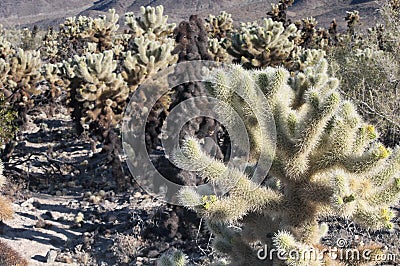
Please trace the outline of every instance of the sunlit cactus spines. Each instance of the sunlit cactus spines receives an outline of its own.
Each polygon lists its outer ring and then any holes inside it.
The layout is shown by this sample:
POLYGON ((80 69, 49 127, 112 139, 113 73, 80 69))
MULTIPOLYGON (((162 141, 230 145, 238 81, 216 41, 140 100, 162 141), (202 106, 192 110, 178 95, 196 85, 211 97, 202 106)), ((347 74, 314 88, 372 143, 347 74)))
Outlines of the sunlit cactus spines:
POLYGON ((151 7, 142 7, 140 16, 135 16, 133 12, 129 12, 125 14, 125 24, 129 26, 132 31, 128 34, 121 35, 120 42, 127 46, 127 51, 123 59, 123 68, 122 75, 124 79, 128 84, 132 93, 140 83, 153 74, 177 62, 178 58, 177 55, 173 55, 172 52, 175 46, 175 42, 172 35, 176 24, 168 24, 168 16, 163 14, 163 6, 151 7))
POLYGON ((146 33, 151 33, 155 34, 159 38, 164 38, 172 35, 174 29, 176 25, 173 23, 168 23, 168 16, 164 14, 164 7, 161 5, 154 7, 149 6, 145 7, 143 5, 140 10, 140 16, 135 16, 133 12, 129 12, 125 14, 125 24, 128 25, 136 37, 142 35, 146 33))
POLYGON ((93 18, 84 16, 81 16, 77 17, 69 17, 59 26, 60 30, 60 33, 71 37, 77 37, 82 33, 92 26, 93 22, 93 18))
POLYGON ((208 41, 208 48, 211 55, 214 61, 221 62, 231 62, 233 57, 229 55, 226 48, 230 45, 229 42, 231 35, 235 30, 233 24, 233 20, 230 13, 223 11, 217 16, 211 15, 205 19, 205 27, 208 33, 209 40, 208 41))
POLYGON ((232 15, 224 11, 221 11, 219 15, 215 16, 214 15, 210 15, 205 19, 206 23, 206 28, 210 38, 215 38, 219 40, 223 38, 229 37, 229 35, 234 29, 232 15))
POLYGON ((182 251, 178 250, 178 251, 169 252, 162 255, 157 261, 157 266, 184 266, 189 265, 185 255, 182 251))
MULTIPOLYGON (((15 53, 15 50, 11 43, 6 39, 4 35, 0 33, 0 58, 6 59, 5 58, 9 55, 15 53)), ((1 27, 1 23, 0 25, 1 27)))
POLYGON ((286 61, 283 65, 291 72, 302 71, 306 68, 312 65, 314 65, 326 56, 326 52, 324 50, 316 49, 305 49, 299 46, 291 52, 290 58, 291 59, 286 61))
POLYGON ((81 37, 87 39, 92 42, 97 44, 97 51, 102 52, 112 48, 113 44, 113 37, 116 33, 119 28, 118 22, 119 16, 114 9, 110 9, 107 14, 94 19, 91 24, 91 27, 88 27, 88 29, 82 33, 81 37))
POLYGON ((347 30, 350 35, 354 35, 355 31, 355 27, 360 23, 360 16, 359 11, 355 10, 353 11, 348 11, 347 10, 345 19, 347 23, 347 30))
POLYGON ((271 4, 271 10, 266 14, 273 20, 279 22, 281 22, 286 26, 288 23, 289 22, 287 18, 287 9, 293 4, 294 0, 279 0, 278 4, 272 3, 271 4))
MULTIPOLYGON (((227 166, 207 155, 193 138, 188 138, 184 142, 180 153, 176 153, 174 159, 178 166, 191 169, 217 187, 229 190, 228 195, 214 195, 212 200, 189 188, 181 189, 180 196, 182 203, 195 210, 208 221, 211 231, 217 236, 215 247, 232 258, 232 265, 243 265, 249 261, 256 265, 268 265, 279 261, 259 261, 250 244, 256 241, 289 251, 293 249, 303 251, 310 247, 317 247, 321 238, 327 231, 326 225, 318 223, 318 219, 332 215, 336 215, 348 218, 365 227, 372 230, 393 228, 392 220, 394 213, 388 208, 398 200, 400 192, 399 170, 400 162, 400 149, 388 149, 377 140, 378 135, 374 127, 364 122, 351 102, 344 100, 338 91, 339 81, 328 75, 328 65, 326 60, 322 58, 293 75, 283 68, 268 68, 261 70, 245 70, 239 66, 233 66, 212 71, 209 89, 214 96, 228 104, 239 113, 247 113, 242 117, 248 132, 252 157, 257 158, 259 150, 271 148, 262 129, 256 134, 251 133, 255 126, 254 119, 250 118, 257 110, 257 104, 252 102, 253 114, 249 113, 246 106, 234 94, 245 89, 249 95, 255 94, 256 89, 262 91, 275 121, 277 136, 276 151, 268 177, 263 186, 259 186, 238 170, 227 166), (229 229, 227 223, 239 223, 241 230, 229 229)), ((295 265, 320 265, 333 262, 326 258, 315 262, 308 258, 303 261, 297 261, 295 265)), ((257 125, 263 127, 263 122, 257 125)), ((294 263, 288 260, 287 264, 294 263)))
POLYGON ((9 55, 5 58, 0 60, 0 71, 1 75, 0 80, 0 91, 4 96, 10 106, 17 112, 18 116, 17 118, 20 125, 25 125, 27 121, 27 113, 33 106, 32 96, 43 92, 38 88, 36 83, 42 80, 41 70, 42 64, 39 51, 25 51, 20 48, 14 53, 9 55))
POLYGON ((299 36, 299 31, 293 23, 285 28, 281 22, 277 22, 270 19, 264 19, 262 26, 255 22, 247 24, 243 23, 237 33, 233 33, 230 44, 227 50, 235 58, 235 62, 240 63, 247 68, 274 66, 282 64, 288 57, 295 46, 294 39, 299 36))
POLYGON ((97 128, 103 133, 108 131, 109 129, 118 125, 122 118, 124 108, 129 95, 129 90, 127 85, 120 74, 114 73, 118 63, 113 58, 113 52, 109 50, 98 54, 87 54, 83 56, 76 55, 73 60, 64 63, 63 71, 70 80, 71 94, 71 101, 70 105, 74 107, 75 111, 73 113, 78 125, 81 125, 82 129, 97 128))
POLYGON ((158 72, 159 70, 164 69, 177 62, 178 56, 172 54, 175 43, 172 38, 166 38, 163 40, 158 39, 155 34, 150 33, 145 35, 134 38, 132 49, 126 53, 123 63, 123 67, 122 76, 130 88, 132 93, 139 85, 142 82, 148 77, 158 72))

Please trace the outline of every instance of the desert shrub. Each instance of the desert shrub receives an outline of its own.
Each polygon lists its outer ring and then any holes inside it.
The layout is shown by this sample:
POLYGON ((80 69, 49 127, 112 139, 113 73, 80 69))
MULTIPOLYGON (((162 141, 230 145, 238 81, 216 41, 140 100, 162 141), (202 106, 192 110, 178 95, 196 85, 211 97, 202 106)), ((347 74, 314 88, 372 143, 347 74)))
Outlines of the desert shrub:
MULTIPOLYGON (((400 30, 399 10, 396 6, 396 1, 389 0, 384 3, 380 10, 382 17, 382 24, 379 24, 373 28, 369 29, 367 33, 361 34, 354 30, 354 26, 350 26, 350 32, 354 35, 350 35, 348 39, 343 41, 343 45, 338 46, 328 54, 332 65, 332 73, 341 80, 341 90, 347 98, 352 99, 357 105, 359 112, 367 119, 376 125, 379 129, 381 133, 381 138, 384 143, 388 145, 393 146, 397 144, 400 136, 400 120, 399 116, 400 106, 399 81, 400 83, 400 49, 398 43, 400 39, 400 30)), ((349 16, 349 22, 355 16, 349 16)))
POLYGON ((10 108, 5 100, 4 95, 0 93, 0 146, 4 145, 14 138, 16 133, 18 129, 17 125, 15 123, 16 113, 11 109, 10 108))

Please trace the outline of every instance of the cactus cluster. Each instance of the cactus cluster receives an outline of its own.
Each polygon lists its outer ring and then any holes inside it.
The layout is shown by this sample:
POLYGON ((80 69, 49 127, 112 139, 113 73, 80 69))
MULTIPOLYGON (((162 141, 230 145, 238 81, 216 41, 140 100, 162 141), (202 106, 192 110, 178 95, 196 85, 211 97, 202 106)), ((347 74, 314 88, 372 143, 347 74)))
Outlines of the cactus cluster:
POLYGON ((148 77, 158 72, 159 70, 164 69, 168 66, 174 64, 177 60, 177 56, 171 54, 174 47, 174 41, 172 38, 158 39, 156 34, 150 33, 144 35, 134 38, 131 49, 126 53, 126 57, 124 58, 122 76, 126 82, 127 82, 131 92, 132 92, 148 77))
POLYGON ((125 24, 129 26, 135 37, 143 35, 150 32, 154 34, 161 39, 170 37, 176 25, 173 23, 168 23, 168 16, 163 14, 164 10, 162 5, 155 7, 150 6, 146 7, 142 6, 140 10, 141 14, 139 17, 135 16, 133 12, 129 12, 125 14, 125 24))
POLYGON ((34 51, 26 51, 21 48, 16 48, 5 37, 4 31, 0 30, 0 94, 2 110, 1 109, 2 117, 2 142, 6 140, 4 149, 2 147, 2 157, 4 161, 9 159, 16 144, 14 140, 17 129, 25 127, 28 120, 27 115, 28 111, 34 106, 33 97, 43 92, 37 88, 37 84, 42 80, 41 69, 41 63, 40 52, 34 51))
POLYGON ((360 17, 359 12, 355 10, 356 11, 348 11, 347 10, 345 19, 347 23, 347 28, 348 34, 352 36, 355 34, 355 30, 356 26, 360 23, 360 17))
POLYGON ((7 40, 3 34, 2 35, 0 30, 0 58, 4 59, 9 55, 15 53, 15 49, 14 49, 9 41, 7 41, 7 40))
MULTIPOLYGON (((228 104, 242 117, 247 129, 250 143, 250 162, 252 166, 263 153, 273 159, 267 180, 260 186, 252 181, 247 175, 208 156, 193 137, 184 142, 181 152, 177 152, 174 157, 178 166, 191 169, 207 179, 209 183, 223 191, 230 191, 225 195, 209 195, 215 199, 204 204, 204 196, 190 187, 180 190, 180 197, 183 204, 195 210, 206 219, 211 230, 215 234, 214 247, 231 258, 231 265, 282 265, 294 263, 294 265, 321 265, 335 263, 330 257, 324 257, 321 261, 308 258, 298 261, 281 261, 277 258, 265 261, 259 259, 251 243, 257 243, 288 252, 296 250, 301 254, 307 250, 320 246, 319 241, 327 231, 327 225, 318 223, 319 218, 330 215, 336 215, 351 218, 359 224, 371 229, 392 229, 394 213, 388 207, 398 199, 400 191, 399 173, 400 161, 400 152, 398 148, 392 150, 387 148, 377 140, 378 134, 374 127, 364 122, 351 102, 342 99, 338 91, 339 81, 327 74, 328 63, 324 58, 291 77, 285 68, 267 68, 263 70, 245 70, 238 65, 214 71, 211 75, 209 89, 214 96, 228 104), (276 142, 275 157, 271 157, 271 152, 274 148, 264 122, 256 119, 266 117, 265 108, 261 108, 263 101, 267 103, 276 124, 276 142), (235 96, 239 92, 243 93, 246 102, 235 96), (229 222, 238 224, 240 229, 228 226, 229 222), (260 90, 265 97, 254 97, 260 90)), ((226 109, 220 108, 221 115, 229 115, 226 109)))
POLYGON ((222 10, 218 16, 210 15, 205 19, 206 23, 206 27, 208 34, 210 38, 216 38, 220 40, 224 38, 229 37, 229 34, 234 30, 233 23, 232 15, 222 10))
MULTIPOLYGON (((118 27, 118 16, 113 9, 109 11, 109 15, 95 19, 89 19, 84 17, 68 19, 63 28, 77 34, 71 35, 88 41, 85 49, 86 53, 82 56, 76 55, 71 59, 64 61, 60 71, 61 80, 57 77, 54 66, 47 66, 53 73, 47 72, 49 78, 56 82, 63 80, 69 85, 69 98, 70 106, 74 108, 73 115, 78 127, 78 133, 82 133, 86 127, 96 139, 102 141, 107 138, 110 128, 116 128, 121 120, 123 112, 129 97, 146 78, 176 62, 177 56, 171 54, 175 44, 172 35, 172 30, 176 25, 167 23, 167 16, 163 15, 163 6, 141 8, 142 14, 137 17, 130 13, 125 14, 125 22, 131 29, 123 34, 116 34, 118 27)), ((168 107, 162 106, 165 110, 168 107)))
POLYGON ((96 44, 96 51, 101 52, 111 49, 113 46, 113 37, 116 33, 119 27, 118 22, 119 16, 114 9, 110 9, 107 15, 103 15, 97 18, 93 19, 91 26, 87 30, 83 32, 81 38, 86 39, 90 42, 96 44))
POLYGON ((206 22, 205 26, 208 33, 209 41, 208 48, 213 60, 219 62, 231 62, 232 60, 231 56, 227 53, 226 48, 229 39, 231 35, 234 31, 233 20, 230 14, 223 11, 217 16, 211 15, 207 18, 206 17, 206 22))
POLYGON ((65 94, 68 90, 69 84, 69 80, 61 78, 61 69, 60 71, 61 64, 56 64, 48 63, 42 65, 42 75, 44 79, 47 83, 48 88, 43 93, 49 105, 49 115, 54 116, 55 111, 56 107, 60 102, 60 98, 65 91, 65 94))
POLYGON ((99 132, 95 135, 103 139, 108 134, 108 130, 116 126, 122 118, 123 113, 129 94, 129 90, 121 74, 116 74, 117 62, 113 58, 113 52, 109 50, 104 52, 96 54, 89 53, 83 56, 76 55, 70 62, 65 62, 63 66, 63 72, 69 75, 71 93, 70 91, 71 99, 70 105, 74 107, 73 115, 78 127, 78 133, 82 133, 84 129, 89 129, 93 132, 99 132))
POLYGON ((235 58, 234 62, 242 64, 245 68, 250 68, 272 66, 276 66, 282 64, 289 56, 291 52, 295 47, 295 39, 299 37, 299 32, 296 26, 292 24, 285 28, 281 22, 273 21, 271 18, 263 20, 262 26, 255 22, 251 23, 242 23, 238 32, 232 34, 231 41, 227 49, 228 53, 235 58))
POLYGON ((276 4, 272 3, 271 6, 271 10, 267 12, 267 14, 272 20, 283 23, 286 26, 290 25, 290 21, 287 18, 287 11, 289 7, 291 7, 294 1, 295 0, 278 0, 280 1, 276 4))
POLYGON ((19 47, 15 52, 0 60, 0 73, 1 77, 0 82, 0 90, 4 95, 8 102, 18 114, 21 126, 27 122, 27 113, 33 106, 32 96, 42 93, 37 87, 37 83, 42 79, 41 72, 41 62, 40 53, 36 51, 25 51, 19 47))

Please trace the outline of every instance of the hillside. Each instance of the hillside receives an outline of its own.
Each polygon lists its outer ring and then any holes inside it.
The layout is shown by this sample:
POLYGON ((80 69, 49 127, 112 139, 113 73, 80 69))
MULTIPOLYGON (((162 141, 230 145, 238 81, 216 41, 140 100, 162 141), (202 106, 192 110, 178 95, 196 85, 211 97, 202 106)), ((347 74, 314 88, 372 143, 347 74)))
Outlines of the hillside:
MULTIPOLYGON (((16 0, 3 0, 0 4, 0 23, 7 27, 20 26, 38 24, 44 27, 50 25, 58 25, 66 17, 76 15, 87 15, 96 16, 112 8, 116 9, 119 14, 129 11, 138 12, 140 6, 152 5, 150 6, 164 5, 165 13, 169 15, 171 21, 178 22, 186 18, 191 14, 199 14, 205 16, 209 14, 217 14, 221 11, 224 10, 232 14, 236 23, 260 19, 265 16, 271 5, 276 0, 259 1, 261 0, 248 0, 244 1, 236 0, 229 1, 225 0, 216 1, 206 0, 135 0, 101 0, 97 1, 89 0, 70 0, 66 1, 56 0, 32 0, 28 1, 16 0)), ((330 1, 314 0, 297 0, 290 10, 289 14, 293 20, 309 16, 316 17, 321 25, 327 25, 333 18, 337 18, 340 26, 345 26, 344 18, 346 11, 353 10, 359 10, 361 14, 363 23, 368 27, 368 23, 374 21, 377 5, 375 1, 371 0, 334 0, 330 1)))

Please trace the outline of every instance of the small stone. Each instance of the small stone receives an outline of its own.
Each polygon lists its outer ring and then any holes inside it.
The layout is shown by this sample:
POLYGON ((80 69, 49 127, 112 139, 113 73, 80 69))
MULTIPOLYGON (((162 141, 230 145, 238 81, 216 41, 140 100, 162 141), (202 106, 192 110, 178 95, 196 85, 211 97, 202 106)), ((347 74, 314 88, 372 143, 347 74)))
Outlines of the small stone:
POLYGON ((46 222, 42 219, 41 219, 37 220, 37 221, 35 225, 36 228, 46 228, 47 226, 46 222))
POLYGON ((56 191, 56 196, 62 196, 62 191, 58 191, 60 190, 56 191))
POLYGON ((80 223, 83 221, 84 217, 84 216, 80 211, 75 218, 75 220, 74 218, 75 223, 80 223))
POLYGON ((98 195, 102 197, 104 197, 106 194, 107 193, 103 190, 100 190, 98 195))
POLYGON ((58 252, 56 250, 52 249, 48 251, 46 255, 46 262, 49 263, 54 263, 57 257, 58 252))

